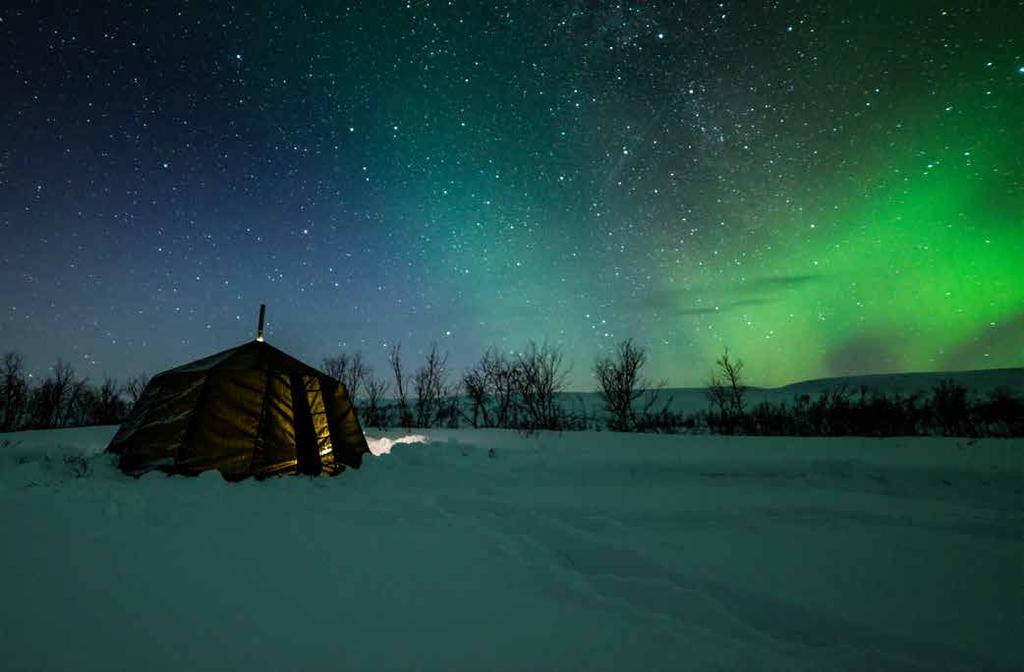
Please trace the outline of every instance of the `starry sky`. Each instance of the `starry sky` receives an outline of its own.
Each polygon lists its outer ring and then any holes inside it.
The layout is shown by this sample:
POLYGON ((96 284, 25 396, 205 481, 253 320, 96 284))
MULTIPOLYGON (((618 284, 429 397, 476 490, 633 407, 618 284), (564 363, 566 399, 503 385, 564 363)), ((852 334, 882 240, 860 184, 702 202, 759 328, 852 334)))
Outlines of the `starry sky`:
POLYGON ((435 341, 459 370, 491 345, 512 353, 532 338, 565 348, 572 389, 593 389, 593 359, 627 336, 650 349, 649 376, 676 385, 700 385, 724 346, 745 362, 749 381, 768 386, 828 375, 1024 366, 1024 1, 988 1, 528 2, 137 2, 39 3, 14 1, 0 7, 0 350, 18 350, 38 376, 60 355, 91 379, 161 370, 250 339, 260 302, 268 304, 268 341, 315 365, 324 356, 358 348, 383 374, 386 354, 397 342, 413 362, 435 341))

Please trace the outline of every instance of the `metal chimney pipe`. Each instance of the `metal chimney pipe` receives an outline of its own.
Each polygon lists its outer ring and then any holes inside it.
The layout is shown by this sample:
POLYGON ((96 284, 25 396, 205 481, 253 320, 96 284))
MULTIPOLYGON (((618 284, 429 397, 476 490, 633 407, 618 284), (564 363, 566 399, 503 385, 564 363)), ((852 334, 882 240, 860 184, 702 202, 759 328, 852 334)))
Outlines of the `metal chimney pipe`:
POLYGON ((261 304, 259 312, 258 327, 257 333, 256 340, 260 342, 264 342, 264 332, 265 310, 265 304, 261 304))

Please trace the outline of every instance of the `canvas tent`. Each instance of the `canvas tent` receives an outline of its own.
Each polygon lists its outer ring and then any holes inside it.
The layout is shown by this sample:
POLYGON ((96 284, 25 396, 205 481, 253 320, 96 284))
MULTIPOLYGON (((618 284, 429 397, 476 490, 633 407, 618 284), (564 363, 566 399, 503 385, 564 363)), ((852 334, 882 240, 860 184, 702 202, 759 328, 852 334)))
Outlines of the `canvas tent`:
POLYGON ((256 340, 156 375, 149 382, 132 411, 108 446, 108 451, 120 456, 121 469, 136 474, 155 469, 190 474, 216 468, 229 480, 286 473, 337 474, 347 466, 357 468, 368 448, 345 385, 262 341, 262 331, 256 340))

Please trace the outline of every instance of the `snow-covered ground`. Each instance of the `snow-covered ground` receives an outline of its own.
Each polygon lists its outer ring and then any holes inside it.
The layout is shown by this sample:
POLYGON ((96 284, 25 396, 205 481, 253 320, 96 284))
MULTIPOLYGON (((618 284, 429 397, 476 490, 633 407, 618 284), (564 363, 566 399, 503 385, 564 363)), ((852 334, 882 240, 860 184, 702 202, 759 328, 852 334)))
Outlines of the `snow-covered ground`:
POLYGON ((0 497, 0 518, 5 546, 0 561, 0 662, 8 670, 326 670, 1020 670, 1024 663, 1024 442, 941 439, 799 439, 570 433, 527 437, 504 431, 426 431, 426 442, 403 444, 336 479, 295 477, 227 484, 215 472, 193 479, 152 474, 136 480, 117 473, 102 451, 114 427, 0 435, 0 497))

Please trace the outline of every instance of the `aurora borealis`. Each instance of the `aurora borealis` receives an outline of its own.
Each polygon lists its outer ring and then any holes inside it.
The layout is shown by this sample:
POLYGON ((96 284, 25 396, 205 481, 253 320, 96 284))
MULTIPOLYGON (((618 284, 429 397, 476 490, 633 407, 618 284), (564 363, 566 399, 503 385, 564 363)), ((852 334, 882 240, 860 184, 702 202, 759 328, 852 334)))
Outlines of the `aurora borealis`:
POLYGON ((387 349, 398 342, 414 362, 435 340, 459 370, 492 344, 513 351, 532 339, 560 344, 573 364, 571 387, 592 390, 591 363, 618 340, 630 336, 650 349, 650 376, 677 385, 699 385, 724 346, 744 360, 751 383, 775 385, 828 375, 1024 366, 1024 2, 736 2, 598 3, 574 1, 555 3, 237 3, 93 3, 77 8, 13 2, 0 9, 3 147, 0 151, 0 350, 18 350, 38 373, 62 355, 88 378, 154 372, 251 338, 258 303, 269 304, 268 340, 312 363, 341 348, 362 350, 381 373, 387 349))

